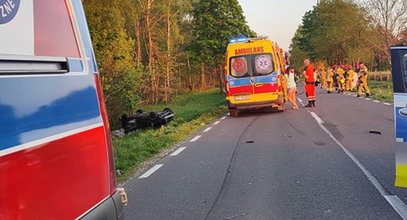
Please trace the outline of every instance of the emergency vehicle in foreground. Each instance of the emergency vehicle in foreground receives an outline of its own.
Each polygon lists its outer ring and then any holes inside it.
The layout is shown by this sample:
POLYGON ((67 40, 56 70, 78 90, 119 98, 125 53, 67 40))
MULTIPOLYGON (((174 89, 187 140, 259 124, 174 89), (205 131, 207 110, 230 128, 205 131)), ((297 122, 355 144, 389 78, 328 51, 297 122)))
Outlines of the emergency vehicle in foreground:
POLYGON ((0 5, 0 159, 0 220, 27 219, 122 219, 126 198, 124 190, 116 188, 114 159, 109 128, 98 71, 81 0, 1 0, 0 5))
POLYGON ((395 185, 399 187, 407 187, 407 46, 397 46, 391 48, 392 64, 393 85, 394 91, 395 135, 396 133, 396 176, 395 185))
POLYGON ((284 111, 284 104, 286 100, 286 84, 284 76, 284 65, 282 59, 281 51, 276 44, 266 38, 243 38, 231 39, 227 48, 226 55, 226 74, 225 78, 226 98, 231 116, 237 116, 239 111, 246 110, 264 108, 272 108, 280 111, 284 111))

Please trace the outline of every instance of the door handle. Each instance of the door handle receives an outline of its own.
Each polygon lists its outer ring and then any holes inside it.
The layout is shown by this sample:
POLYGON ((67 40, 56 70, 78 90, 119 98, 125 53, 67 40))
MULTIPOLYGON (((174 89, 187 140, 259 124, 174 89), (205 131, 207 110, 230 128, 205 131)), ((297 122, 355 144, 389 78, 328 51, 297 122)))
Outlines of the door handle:
POLYGON ((399 112, 401 116, 407 117, 407 108, 402 108, 404 109, 400 109, 399 112))
MULTIPOLYGON (((256 83, 255 86, 257 87, 261 87, 265 84, 261 83, 256 83)), ((407 115, 406 114, 406 116, 407 116, 407 115)))

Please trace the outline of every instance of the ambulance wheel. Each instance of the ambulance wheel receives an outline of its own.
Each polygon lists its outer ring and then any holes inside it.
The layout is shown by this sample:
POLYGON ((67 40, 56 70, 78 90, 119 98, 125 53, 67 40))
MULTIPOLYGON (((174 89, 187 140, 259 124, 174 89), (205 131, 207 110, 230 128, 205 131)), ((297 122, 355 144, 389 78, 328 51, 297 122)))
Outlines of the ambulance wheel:
POLYGON ((239 115, 239 113, 237 109, 230 109, 229 112, 230 112, 230 116, 233 117, 238 117, 239 115))

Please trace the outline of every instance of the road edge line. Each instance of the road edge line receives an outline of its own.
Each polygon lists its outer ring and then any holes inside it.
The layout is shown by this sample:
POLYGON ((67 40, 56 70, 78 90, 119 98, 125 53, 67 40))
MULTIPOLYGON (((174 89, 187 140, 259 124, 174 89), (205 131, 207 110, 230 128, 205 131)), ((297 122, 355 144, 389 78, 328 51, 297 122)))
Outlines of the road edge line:
POLYGON ((153 174, 155 172, 160 169, 163 165, 164 164, 157 164, 142 175, 137 178, 139 179, 143 179, 147 178, 153 174))
POLYGON ((209 132, 212 128, 213 127, 207 127, 204 131, 203 129, 203 133, 209 132))
POLYGON ((195 142, 202 137, 202 135, 198 135, 196 136, 192 139, 188 142, 192 142, 190 143, 195 142))
POLYGON ((394 195, 389 195, 389 194, 384 188, 381 184, 363 164, 344 146, 340 141, 336 139, 332 133, 323 125, 323 122, 321 118, 314 112, 309 111, 309 112, 313 118, 317 121, 317 123, 325 133, 327 133, 336 144, 340 147, 349 158, 354 162, 365 175, 368 179, 379 192, 381 195, 393 208, 403 219, 407 219, 407 206, 398 196, 394 195))
POLYGON ((186 147, 181 147, 179 148, 171 154, 169 155, 172 157, 176 156, 186 149, 186 147))

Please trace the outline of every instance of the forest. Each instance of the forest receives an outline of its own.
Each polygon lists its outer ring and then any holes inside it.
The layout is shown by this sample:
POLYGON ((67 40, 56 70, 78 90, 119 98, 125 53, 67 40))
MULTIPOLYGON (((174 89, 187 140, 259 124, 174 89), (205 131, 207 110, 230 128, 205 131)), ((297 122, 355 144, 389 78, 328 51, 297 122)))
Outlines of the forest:
POLYGON ((116 122, 121 114, 134 112, 138 106, 145 104, 169 103, 174 96, 180 93, 198 90, 204 90, 218 86, 222 79, 225 49, 230 38, 234 36, 252 36, 256 35, 248 26, 241 7, 237 0, 123 0, 119 1, 101 0, 85 0, 83 2, 98 63, 110 120, 116 122))
MULTIPOLYGON (((98 0, 83 0, 84 5, 102 80, 110 120, 117 122, 121 114, 134 112, 139 106, 170 102, 177 94, 195 91, 202 91, 219 86, 223 82, 225 49, 230 38, 240 36, 255 37, 256 33, 248 26, 242 8, 237 0, 124 0, 120 1, 98 0)), ((325 65, 366 63, 373 70, 390 70, 390 60, 389 47, 393 45, 407 44, 407 0, 320 0, 314 8, 305 14, 292 40, 289 53, 291 65, 300 70, 306 57, 314 61, 325 65)))

